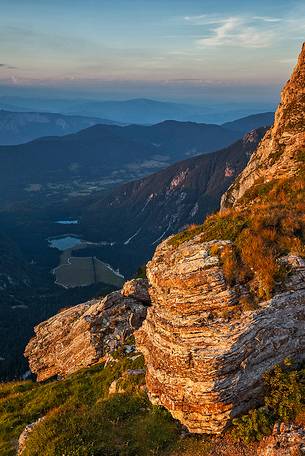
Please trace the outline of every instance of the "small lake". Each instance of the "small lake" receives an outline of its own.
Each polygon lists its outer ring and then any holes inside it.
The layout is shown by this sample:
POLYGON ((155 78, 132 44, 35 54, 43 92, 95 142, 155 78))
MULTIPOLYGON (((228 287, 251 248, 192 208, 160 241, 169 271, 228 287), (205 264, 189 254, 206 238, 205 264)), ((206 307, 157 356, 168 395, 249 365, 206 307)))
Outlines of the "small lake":
POLYGON ((75 236, 62 236, 64 237, 59 237, 51 239, 48 239, 48 240, 50 247, 55 248, 61 251, 67 250, 72 248, 78 245, 82 242, 80 238, 75 236))
POLYGON ((79 223, 79 221, 77 220, 59 220, 54 223, 65 225, 75 225, 79 223))

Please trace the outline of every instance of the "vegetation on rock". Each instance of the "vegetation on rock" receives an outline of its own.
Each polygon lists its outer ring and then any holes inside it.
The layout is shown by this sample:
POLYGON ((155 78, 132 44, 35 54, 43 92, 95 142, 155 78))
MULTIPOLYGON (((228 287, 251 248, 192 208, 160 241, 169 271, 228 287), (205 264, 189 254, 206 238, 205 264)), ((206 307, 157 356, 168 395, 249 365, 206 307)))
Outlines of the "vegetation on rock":
POLYGON ((239 283, 243 284, 247 283, 252 296, 260 300, 270 298, 284 278, 287 271, 283 265, 278 258, 291 253, 305 258, 305 181, 303 175, 305 166, 301 165, 297 176, 254 185, 244 196, 241 207, 224 210, 208 217, 202 225, 192 226, 172 237, 169 242, 174 248, 201 233, 200 241, 204 242, 216 239, 225 239, 233 241, 233 248, 222 253, 225 274, 230 284, 239 283))
POLYGON ((277 365, 274 369, 264 375, 265 389, 264 406, 249 411, 249 413, 233 420, 233 428, 231 431, 232 436, 247 443, 261 440, 263 437, 271 434, 275 422, 279 422, 290 423, 294 421, 300 424, 304 425, 305 404, 305 369, 304 365, 296 369, 288 359, 281 366, 277 365))

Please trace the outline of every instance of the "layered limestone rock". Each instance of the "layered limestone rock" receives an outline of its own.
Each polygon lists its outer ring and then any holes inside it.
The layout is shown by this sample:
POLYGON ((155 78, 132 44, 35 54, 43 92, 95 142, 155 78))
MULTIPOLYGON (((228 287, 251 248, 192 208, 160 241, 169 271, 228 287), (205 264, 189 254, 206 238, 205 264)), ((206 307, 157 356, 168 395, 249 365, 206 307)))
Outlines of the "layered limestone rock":
POLYGON ((147 288, 147 281, 143 279, 136 279, 126 283, 121 291, 114 292, 102 299, 90 301, 67 309, 35 327, 35 335, 30 341, 25 350, 25 355, 28 359, 31 371, 37 375, 37 380, 42 381, 54 376, 65 376, 99 361, 103 356, 116 350, 124 340, 132 334, 134 330, 139 328, 145 318, 149 299, 147 288))
POLYGON ((274 427, 272 435, 267 437, 263 439, 258 448, 257 455, 260 456, 298 456, 305 455, 305 432, 304 428, 298 426, 292 425, 285 425, 283 422, 281 425, 277 423, 274 427))
POLYGON ((234 417, 254 406, 259 402, 262 391, 261 375, 288 357, 298 360, 305 359, 305 263, 301 258, 291 257, 283 259, 292 268, 284 290, 268 301, 262 302, 256 310, 241 310, 241 297, 248 292, 241 286, 230 287, 226 282, 220 260, 220 252, 231 241, 213 241, 203 243, 199 235, 177 247, 171 244, 170 238, 158 247, 152 260, 147 267, 152 303, 142 327, 136 333, 137 348, 144 353, 147 370, 147 388, 152 402, 164 406, 193 433, 220 433, 234 417))
POLYGON ((305 150, 305 44, 304 44, 296 66, 290 79, 285 86, 281 95, 281 102, 275 114, 275 121, 273 127, 267 132, 255 154, 253 154, 247 166, 235 181, 222 198, 221 207, 225 208, 239 205, 240 200, 247 190, 256 183, 263 182, 265 183, 273 179, 278 179, 295 175, 298 167, 299 154, 305 150))

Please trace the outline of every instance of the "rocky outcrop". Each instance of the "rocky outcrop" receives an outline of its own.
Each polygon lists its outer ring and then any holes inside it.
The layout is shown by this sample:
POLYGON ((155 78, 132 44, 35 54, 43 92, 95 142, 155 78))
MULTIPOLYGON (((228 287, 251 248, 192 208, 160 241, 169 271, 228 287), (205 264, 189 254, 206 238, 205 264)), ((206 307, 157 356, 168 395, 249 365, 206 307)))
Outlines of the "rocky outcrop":
POLYGON ((139 328, 145 318, 149 299, 147 291, 147 281, 143 279, 136 279, 126 283, 121 291, 114 292, 102 299, 95 300, 66 309, 48 320, 35 327, 35 335, 30 341, 25 350, 25 355, 28 359, 31 371, 37 375, 38 381, 42 381, 54 376, 65 376, 97 362, 105 355, 114 352, 134 330, 139 328))
POLYGON ((238 285, 231 287, 226 282, 220 259, 221 250, 231 241, 201 242, 201 234, 177 246, 171 245, 170 238, 158 247, 152 261, 148 263, 147 270, 152 301, 145 321, 136 335, 137 347, 143 352, 147 368, 146 378, 149 395, 153 403, 163 405, 193 433, 220 433, 234 417, 254 406, 259 402, 262 391, 261 375, 288 357, 298 360, 305 359, 305 263, 301 258, 291 257, 282 260, 290 264, 291 272, 284 291, 268 301, 260 303, 258 309, 242 310, 242 299, 247 293, 246 289, 238 285))
POLYGON ((279 424, 277 423, 274 427, 272 435, 263 439, 258 448, 257 455, 260 456, 300 456, 305 454, 305 432, 304 428, 298 426, 292 425, 279 424))
POLYGON ((242 197, 248 189, 256 183, 262 182, 266 183, 273 179, 278 179, 295 175, 298 168, 299 153, 305 150, 305 44, 304 44, 295 69, 290 79, 285 86, 282 92, 281 98, 281 102, 275 114, 275 121, 273 127, 267 132, 255 154, 253 154, 247 166, 227 191, 222 198, 221 207, 225 208, 239 205, 242 197))
MULTIPOLYGON (((237 208, 211 218, 199 229, 190 230, 164 242, 158 247, 152 260, 147 267, 152 303, 144 323, 136 335, 137 347, 143 352, 147 367, 147 386, 150 398, 154 403, 163 405, 192 432, 217 434, 222 432, 234 417, 246 412, 260 403, 263 392, 263 374, 288 357, 298 362, 305 360, 305 285, 304 236, 302 196, 304 187, 301 177, 302 164, 305 147, 305 45, 294 73, 282 92, 282 101, 277 111, 273 128, 269 130, 247 166, 223 197, 222 206, 226 208, 233 206, 237 208), (275 279, 276 283, 272 290, 272 298, 263 302, 259 299, 259 287, 250 287, 248 282, 236 275, 233 281, 229 278, 225 255, 228 250, 232 252, 230 269, 235 271, 238 267, 236 258, 247 244, 247 238, 256 228, 258 235, 263 231, 266 239, 248 251, 250 259, 249 273, 257 274, 256 266, 260 261, 263 245, 273 250, 274 259, 265 265, 276 268, 282 263, 284 272, 275 279), (246 191, 258 183, 265 184, 279 180, 286 182, 286 187, 281 187, 282 198, 270 197, 270 206, 257 203, 256 199, 243 203, 242 198, 246 191), (246 227, 242 228, 244 236, 236 237, 233 232, 239 219, 242 215, 246 227), (290 179, 295 179, 295 200, 285 199, 289 193, 290 179), (255 227, 248 215, 251 204, 252 212, 264 220, 255 227), (232 238, 234 245, 228 240, 202 241, 214 235, 232 238), (281 257, 283 251, 295 253, 281 257), (205 237, 214 222, 214 229, 205 237), (277 237, 282 236, 281 248, 277 237), (228 220, 236 220, 228 225, 228 220), (290 214, 281 216, 286 211, 290 214)), ((262 266, 259 274, 265 274, 262 266)))
POLYGON ((33 432, 37 425, 39 425, 45 418, 46 417, 42 417, 40 418, 34 422, 26 426, 20 435, 18 441, 17 456, 22 456, 25 450, 27 441, 31 434, 33 432))

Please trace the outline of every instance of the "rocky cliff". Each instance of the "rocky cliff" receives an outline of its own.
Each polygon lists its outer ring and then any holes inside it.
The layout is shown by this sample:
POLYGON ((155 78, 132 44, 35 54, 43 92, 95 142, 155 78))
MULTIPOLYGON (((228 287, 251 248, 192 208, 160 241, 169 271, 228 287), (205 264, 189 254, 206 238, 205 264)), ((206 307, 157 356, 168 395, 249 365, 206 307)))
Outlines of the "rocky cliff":
POLYGON ((262 375, 287 357, 297 361, 305 360, 305 262, 305 173, 304 166, 305 124, 305 48, 304 46, 297 67, 283 91, 281 103, 277 111, 274 126, 268 132, 247 166, 223 198, 223 211, 208 218, 202 226, 193 227, 163 242, 158 248, 147 268, 152 306, 142 327, 136 334, 137 347, 143 352, 147 367, 147 385, 151 401, 164 406, 193 433, 221 433, 234 417, 259 404, 263 390, 262 375))
POLYGON ((150 298, 147 292, 147 282, 143 279, 137 279, 125 283, 121 291, 114 292, 102 299, 87 302, 64 310, 48 320, 35 327, 35 335, 30 341, 25 350, 25 355, 28 359, 31 371, 37 375, 37 380, 42 381, 54 376, 63 377, 98 362, 105 355, 113 352, 132 334, 134 330, 139 328, 145 317, 150 298))
POLYGON ((240 200, 247 190, 257 183, 262 182, 268 182, 273 179, 285 178, 296 175, 299 165, 300 154, 305 152, 305 133, 304 129, 305 123, 305 44, 304 44, 296 66, 290 79, 283 89, 281 96, 281 102, 276 112, 274 125, 266 134, 257 151, 252 157, 248 165, 231 186, 222 199, 222 208, 237 206, 240 200))
POLYGON ((241 297, 247 292, 238 285, 232 287, 227 284, 219 254, 228 245, 228 241, 214 241, 203 243, 199 235, 177 247, 172 246, 169 239, 159 246, 152 261, 148 265, 148 277, 151 285, 150 292, 153 304, 142 327, 136 334, 138 348, 144 353, 147 369, 147 384, 151 400, 164 406, 192 432, 201 433, 220 433, 226 426, 230 419, 256 405, 261 397, 260 382, 262 374, 287 357, 305 359, 304 345, 305 341, 305 262, 299 258, 289 258, 292 271, 286 286, 286 290, 259 304, 257 310, 243 310, 241 297))

